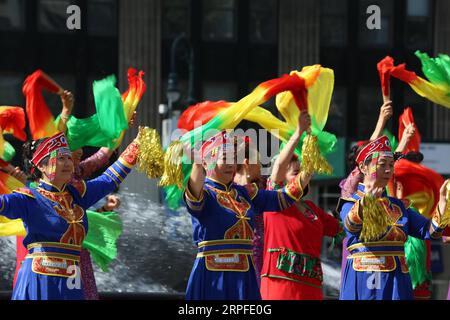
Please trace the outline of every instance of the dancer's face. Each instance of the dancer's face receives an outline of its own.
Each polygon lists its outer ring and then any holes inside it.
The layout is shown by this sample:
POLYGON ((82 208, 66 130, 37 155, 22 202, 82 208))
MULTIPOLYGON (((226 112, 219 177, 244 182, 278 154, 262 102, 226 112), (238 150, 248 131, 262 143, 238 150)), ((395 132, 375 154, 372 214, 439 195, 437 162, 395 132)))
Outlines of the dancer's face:
MULTIPOLYGON (((54 174, 54 178, 52 183, 56 185, 61 185, 69 182, 72 178, 74 170, 74 166, 72 158, 70 155, 59 155, 56 159, 56 164, 54 174)), ((49 177, 53 175, 53 168, 48 162, 47 164, 38 166, 39 170, 43 173, 44 176, 49 177)))
POLYGON ((208 171, 206 163, 204 163, 204 167, 207 171, 207 175, 214 179, 219 181, 222 183, 226 184, 230 183, 233 179, 236 172, 237 162, 236 156, 232 150, 232 154, 228 155, 224 152, 218 157, 217 162, 214 168, 210 171, 208 171))
POLYGON ((364 176, 365 183, 369 181, 374 182, 375 186, 380 187, 384 187, 387 185, 393 174, 394 168, 394 161, 393 157, 386 156, 384 155, 380 155, 375 163, 373 162, 365 163, 360 165, 361 172, 363 172, 364 176))

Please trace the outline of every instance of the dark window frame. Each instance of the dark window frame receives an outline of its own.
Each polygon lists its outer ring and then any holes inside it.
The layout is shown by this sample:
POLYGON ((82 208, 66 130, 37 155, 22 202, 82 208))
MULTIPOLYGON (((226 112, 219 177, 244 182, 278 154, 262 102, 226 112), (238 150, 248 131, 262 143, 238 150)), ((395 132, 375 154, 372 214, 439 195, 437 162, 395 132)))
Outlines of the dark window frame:
POLYGON ((74 0, 70 3, 80 6, 81 12, 81 30, 72 31, 64 34, 59 33, 40 32, 38 28, 38 1, 25 1, 25 30, 0 30, 0 37, 2 41, 0 47, 3 57, 0 61, 0 72, 11 72, 23 74, 24 77, 37 69, 42 69, 49 74, 73 74, 76 80, 74 88, 66 88, 76 93, 75 99, 79 102, 74 109, 74 116, 85 117, 91 115, 94 111, 93 100, 86 84, 88 77, 93 75, 98 79, 110 74, 117 74, 118 66, 119 2, 115 0, 116 15, 117 19, 116 28, 116 36, 105 36, 89 35, 87 25, 88 17, 87 6, 88 0, 74 0), (107 55, 95 55, 96 51, 106 48, 107 55), (57 59, 52 60, 45 57, 53 54, 57 59), (55 48, 62 49, 59 53, 55 48))
MULTIPOLYGON (((347 86, 347 98, 346 115, 352 115, 352 119, 359 119, 358 96, 360 86, 373 86, 379 88, 379 80, 376 68, 376 63, 387 55, 394 57, 397 63, 406 62, 409 69, 420 71, 420 63, 414 55, 414 50, 407 47, 405 39, 407 15, 406 8, 407 0, 395 0, 393 11, 395 15, 392 32, 393 39, 392 46, 364 48, 358 45, 359 20, 359 0, 348 0, 347 45, 338 47, 330 46, 321 43, 320 50, 320 60, 323 65, 335 69, 335 86, 347 86), (370 65, 370 69, 365 69, 366 65, 370 65)), ((391 82, 391 97, 394 103, 394 114, 392 119, 396 120, 403 111, 405 101, 404 96, 406 91, 411 90, 408 85, 400 82, 394 78, 391 82)), ((348 138, 348 142, 370 138, 360 134, 358 128, 361 124, 356 121, 351 121, 347 118, 344 136, 348 138)), ((373 127, 374 129, 382 101, 382 97, 380 93, 379 105, 373 105, 373 112, 374 116, 373 127)), ((431 137, 431 117, 424 128, 420 128, 424 137, 431 137)), ((397 135, 397 121, 391 121, 386 127, 397 135)), ((435 0, 429 0, 430 12, 430 21, 434 16, 435 0)), ((433 41, 431 40, 428 47, 422 47, 417 49, 433 52, 433 41)), ((434 25, 430 22, 429 28, 430 36, 434 34, 434 25)))
MULTIPOLYGON (((237 0, 235 9, 236 19, 236 40, 204 40, 202 36, 202 1, 194 0, 189 0, 189 16, 190 28, 186 33, 194 49, 196 74, 194 81, 194 94, 198 101, 203 101, 202 81, 228 81, 237 83, 237 97, 241 98, 250 92, 254 88, 248 88, 252 82, 261 82, 278 76, 278 40, 274 43, 255 43, 250 40, 249 30, 250 4, 249 0, 237 0), (270 66, 262 65, 260 70, 252 75, 250 68, 253 57, 255 51, 268 52, 274 63, 270 66)), ((170 69, 170 51, 173 38, 162 38, 162 79, 166 82, 170 69)), ((188 70, 186 63, 180 61, 177 65, 177 72, 180 78, 187 82, 188 70)), ((183 101, 178 101, 178 109, 184 110, 187 106, 183 105, 183 101)), ((276 24, 277 28, 276 33, 278 35, 278 2, 277 0, 276 24)), ((188 96, 184 91, 181 95, 188 96)), ((162 92, 164 97, 166 93, 162 92)))

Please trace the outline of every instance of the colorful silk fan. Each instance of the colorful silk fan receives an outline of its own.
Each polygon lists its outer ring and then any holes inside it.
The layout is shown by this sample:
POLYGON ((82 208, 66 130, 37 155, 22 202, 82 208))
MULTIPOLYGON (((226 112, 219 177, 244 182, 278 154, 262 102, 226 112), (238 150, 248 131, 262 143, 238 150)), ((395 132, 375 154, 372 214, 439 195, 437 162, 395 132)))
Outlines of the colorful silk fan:
MULTIPOLYGON (((137 70, 133 68, 129 68, 127 73, 128 79, 128 88, 122 95, 122 99, 124 106, 124 110, 126 117, 127 121, 130 121, 142 97, 146 90, 146 85, 143 79, 144 74, 145 74, 142 70, 137 73, 137 70)), ((121 143, 123 139, 125 131, 122 132, 114 147, 117 148, 121 143)))
MULTIPOLYGON (((395 181, 400 182, 403 188, 403 198, 409 199, 417 210, 423 215, 428 218, 431 218, 431 215, 434 211, 439 200, 439 190, 444 181, 442 176, 431 169, 420 164, 405 159, 401 159, 395 162, 394 170, 395 174, 395 181)), ((395 195, 395 190, 393 190, 393 183, 388 186, 389 193, 395 195)))
MULTIPOLYGON (((288 75, 261 83, 252 93, 235 103, 223 101, 213 102, 208 101, 189 107, 181 116, 178 123, 178 129, 190 130, 180 138, 180 142, 173 142, 172 146, 181 143, 187 143, 191 148, 195 148, 196 144, 208 138, 208 130, 234 129, 240 121, 245 120, 256 122, 267 130, 274 129, 279 129, 278 139, 287 142, 297 126, 297 119, 301 108, 308 108, 313 120, 313 131, 319 134, 325 125, 333 86, 334 78, 332 70, 315 65, 303 68, 302 72, 295 71, 288 75), (277 104, 287 122, 281 121, 259 105, 270 99, 277 94, 277 104), (194 125, 197 120, 201 126, 194 125), (279 98, 280 93, 284 94, 279 98)), ((178 169, 170 168, 173 177, 160 180, 166 194, 166 201, 170 209, 176 209, 181 199, 182 191, 188 180, 191 168, 184 157, 182 161, 178 161, 178 169), (173 178, 176 175, 178 179, 173 178)), ((332 150, 337 138, 329 133, 322 142, 325 153, 332 150)), ((166 152, 166 159, 178 159, 182 156, 171 151, 179 152, 181 148, 174 147, 166 152)))
POLYGON ((449 57, 445 55, 441 55, 437 58, 428 58, 428 56, 416 51, 416 55, 421 59, 423 70, 430 82, 418 76, 414 72, 406 69, 406 64, 404 63, 397 66, 394 66, 392 58, 388 57, 384 58, 380 63, 385 62, 383 65, 385 73, 407 83, 417 94, 437 104, 450 108, 450 94, 449 69, 450 71, 449 57), (392 65, 387 64, 392 62, 392 65))
POLYGON ((122 95, 122 99, 127 120, 130 120, 137 106, 146 90, 146 85, 143 79, 145 73, 142 71, 137 72, 137 70, 133 68, 129 68, 127 73, 128 77, 128 88, 122 95))
POLYGON ((122 131, 128 128, 128 122, 125 115, 124 107, 119 90, 115 86, 117 78, 113 75, 98 81, 93 81, 93 92, 95 101, 96 113, 90 117, 83 119, 79 119, 71 116, 67 124, 67 138, 71 150, 75 150, 84 146, 103 147, 107 147, 113 149, 122 131))
POLYGON ((5 150, 7 151, 6 157, 5 161, 9 161, 11 157, 11 152, 13 152, 12 156, 14 156, 15 151, 3 138, 3 134, 6 133, 12 134, 13 136, 22 141, 26 141, 26 134, 24 130, 25 126, 25 116, 23 108, 19 107, 4 106, 0 106, 0 157, 4 158, 5 150))
MULTIPOLYGON (((137 73, 136 69, 128 68, 128 88, 122 96, 115 86, 115 77, 111 76, 99 81, 94 82, 93 87, 97 113, 90 117, 82 119, 78 119, 72 116, 67 123, 67 136, 71 150, 75 150, 84 146, 107 147, 114 149, 119 145, 123 138, 124 130, 128 129, 128 122, 132 116, 146 88, 143 78, 143 70, 137 73)), ((41 70, 38 70, 24 80, 23 91, 26 97, 26 109, 33 140, 50 136, 56 133, 59 117, 55 120, 44 100, 42 93, 44 89, 57 94, 62 88, 41 70)))
POLYGON ((283 75, 282 77, 270 80, 259 84, 251 93, 229 107, 222 110, 215 116, 206 123, 184 134, 179 141, 173 141, 166 151, 164 164, 165 170, 160 182, 161 186, 165 187, 166 195, 166 200, 170 208, 175 209, 179 206, 179 202, 181 199, 182 191, 188 180, 191 168, 190 161, 187 157, 186 153, 183 153, 183 144, 190 150, 194 150, 205 140, 222 129, 233 129, 241 122, 250 111, 280 92, 291 90, 295 99, 299 102, 299 106, 304 101, 304 97, 301 93, 304 89, 305 85, 305 81, 296 75, 283 75))
POLYGON ((128 68, 128 89, 121 95, 116 87, 116 80, 114 76, 110 76, 98 81, 94 81, 93 88, 96 110, 96 114, 84 119, 70 118, 67 124, 68 130, 67 136, 71 150, 75 150, 84 146, 107 147, 111 149, 115 149, 120 145, 124 135, 125 130, 128 129, 128 122, 131 118, 146 89, 146 85, 143 79, 143 70, 136 74, 136 69, 128 68))
POLYGON ((51 136, 57 133, 57 125, 55 124, 55 120, 46 103, 43 96, 42 91, 45 90, 55 93, 61 92, 62 88, 41 70, 37 70, 26 78, 23 85, 22 90, 26 98, 26 110, 31 134, 33 140, 51 136))
POLYGON ((11 162, 14 157, 16 153, 15 149, 14 148, 9 142, 5 140, 3 145, 4 147, 3 155, 0 158, 2 160, 6 162, 7 163, 11 162))
MULTIPOLYGON (((328 116, 331 99, 334 86, 334 71, 328 68, 324 68, 319 65, 305 66, 301 72, 296 71, 292 71, 291 74, 297 74, 306 80, 305 83, 307 89, 307 103, 305 107, 311 117, 311 129, 302 140, 301 150, 302 170, 311 173, 316 172, 324 174, 331 174, 333 169, 326 160, 323 155, 332 151, 337 140, 335 136, 329 133, 323 132, 328 116)), ((298 117, 302 108, 293 100, 290 92, 283 92, 277 96, 276 102, 277 108, 290 126, 295 129, 298 117), (294 107, 296 103, 298 108, 294 107)), ((288 140, 281 139, 285 142, 288 140)))
POLYGON ((384 97, 389 97, 390 95, 390 72, 393 67, 393 61, 394 61, 392 57, 387 56, 377 64, 377 68, 378 70, 382 88, 382 92, 384 97))
POLYGON ((19 107, 0 106, 0 127, 3 131, 3 133, 8 133, 13 134, 13 136, 22 141, 26 141, 27 137, 25 131, 24 132, 25 126, 25 114, 23 108, 19 107))

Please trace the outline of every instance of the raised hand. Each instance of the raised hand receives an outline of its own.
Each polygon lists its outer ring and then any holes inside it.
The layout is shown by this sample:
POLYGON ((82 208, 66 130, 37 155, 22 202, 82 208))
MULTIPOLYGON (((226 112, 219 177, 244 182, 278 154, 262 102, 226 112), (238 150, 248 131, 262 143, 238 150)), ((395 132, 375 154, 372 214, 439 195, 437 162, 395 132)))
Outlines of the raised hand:
POLYGON ((103 207, 105 211, 112 211, 116 209, 120 206, 121 203, 119 197, 114 195, 111 195, 107 196, 107 201, 105 205, 103 207))
POLYGON ((62 113, 62 117, 69 117, 72 112, 74 104, 74 97, 72 93, 72 92, 69 91, 65 89, 61 95, 61 99, 63 107, 62 113))
POLYGON ((298 127, 301 133, 302 132, 306 131, 310 128, 311 124, 311 118, 307 111, 306 110, 302 110, 300 113, 298 120, 298 127))
POLYGON ((382 121, 386 122, 392 117, 393 113, 392 101, 390 100, 388 100, 381 106, 380 111, 379 117, 382 121))
POLYGON ((404 134, 408 140, 409 141, 414 135, 416 131, 416 129, 414 125, 414 123, 411 123, 407 125, 405 129, 404 134))

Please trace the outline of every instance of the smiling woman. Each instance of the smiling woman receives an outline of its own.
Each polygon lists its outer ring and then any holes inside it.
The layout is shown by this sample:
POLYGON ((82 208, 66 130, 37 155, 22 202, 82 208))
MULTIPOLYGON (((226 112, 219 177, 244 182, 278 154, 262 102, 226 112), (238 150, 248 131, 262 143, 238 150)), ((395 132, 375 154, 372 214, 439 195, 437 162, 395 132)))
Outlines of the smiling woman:
POLYGON ((445 216, 446 197, 445 190, 448 180, 441 186, 439 204, 429 220, 411 208, 410 204, 396 198, 386 196, 385 189, 393 173, 394 160, 389 141, 385 135, 365 145, 355 159, 359 168, 364 175, 364 181, 358 185, 357 191, 349 198, 341 198, 337 209, 343 222, 348 239, 347 245, 349 253, 343 274, 340 299, 347 300, 409 300, 414 298, 412 284, 405 258, 404 246, 408 236, 423 239, 439 239, 447 223, 445 216))
POLYGON ((74 169, 72 157, 64 133, 59 133, 49 138, 35 141, 30 144, 32 155, 29 165, 36 180, 40 178, 38 188, 19 188, 12 193, 0 196, 0 214, 10 219, 22 219, 27 233, 22 243, 27 247, 28 253, 19 271, 13 293, 12 299, 19 300, 27 299, 38 300, 61 299, 85 299, 84 288, 80 278, 80 259, 81 245, 88 231, 88 225, 85 210, 102 198, 115 190, 120 183, 124 180, 136 162, 139 147, 138 140, 133 141, 115 163, 96 179, 85 181, 81 180, 71 181, 74 169))

